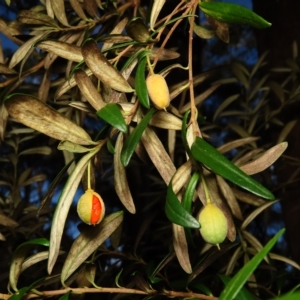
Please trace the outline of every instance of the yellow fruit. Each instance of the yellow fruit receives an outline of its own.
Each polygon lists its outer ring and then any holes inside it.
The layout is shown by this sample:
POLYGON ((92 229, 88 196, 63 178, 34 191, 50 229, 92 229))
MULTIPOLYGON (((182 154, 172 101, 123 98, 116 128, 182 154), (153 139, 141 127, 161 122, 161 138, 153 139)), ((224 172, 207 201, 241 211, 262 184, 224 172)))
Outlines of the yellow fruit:
POLYGON ((82 221, 89 225, 95 225, 99 223, 100 223, 104 216, 105 212, 105 208, 104 203, 100 195, 92 190, 93 189, 89 189, 85 191, 85 192, 80 198, 77 205, 77 211, 79 216, 82 221))
POLYGON ((146 84, 149 96, 152 101, 156 107, 156 108, 165 110, 169 105, 170 103, 170 99, 169 90, 166 82, 164 77, 162 75, 158 74, 154 74, 149 76, 146 80, 146 84))
POLYGON ((214 204, 208 203, 202 210, 199 215, 198 219, 201 226, 200 232, 204 240, 207 242, 217 246, 224 241, 227 235, 228 227, 227 219, 221 209, 214 204))

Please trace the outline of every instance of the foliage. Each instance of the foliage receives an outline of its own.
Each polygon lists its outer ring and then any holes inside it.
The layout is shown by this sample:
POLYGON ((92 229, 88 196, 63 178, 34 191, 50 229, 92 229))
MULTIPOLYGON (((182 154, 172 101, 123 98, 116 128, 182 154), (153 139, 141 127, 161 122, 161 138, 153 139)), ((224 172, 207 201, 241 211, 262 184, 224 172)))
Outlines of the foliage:
MULTIPOLYGON (((226 69, 220 67, 201 74, 194 63, 198 54, 192 39, 207 39, 216 36, 225 42, 229 41, 229 23, 246 24, 259 28, 269 27, 270 23, 248 10, 236 5, 207 1, 178 1, 166 4, 158 0, 144 6, 138 1, 81 1, 45 0, 39 5, 20 12, 16 21, 3 23, 3 33, 20 46, 8 60, 1 51, 1 71, 0 136, 2 143, 0 213, 0 238, 6 249, 1 265, 2 281, 9 284, 9 293, 3 298, 20 299, 24 296, 42 298, 59 296, 67 300, 73 293, 98 295, 113 298, 128 294, 133 298, 150 297, 159 299, 165 297, 211 299, 242 299, 269 298, 281 294, 276 269, 287 263, 299 270, 299 266, 287 257, 270 251, 285 230, 278 232, 264 247, 248 225, 275 202, 270 169, 287 147, 285 139, 295 124, 294 119, 285 125, 280 116, 283 108, 299 100, 296 69, 281 83, 268 79, 271 74, 262 72, 264 55, 251 70, 238 61, 226 69), (205 217, 204 224, 199 224, 199 211, 211 203, 228 223, 227 240, 216 247, 203 241, 199 229, 203 225, 216 229, 216 218, 205 217), (67 231, 76 231, 70 220, 79 223, 79 217, 74 214, 74 204, 81 192, 86 206, 79 206, 86 224, 97 224, 89 219, 105 201, 106 215, 99 224, 90 226, 82 223, 78 225, 80 233, 75 240, 67 231), (224 99, 205 121, 203 102, 214 92, 224 99), (214 137, 224 129, 224 121, 228 134, 226 143, 216 149, 214 137), (281 127, 275 143, 265 135, 266 128, 281 127), (272 91, 279 99, 280 107, 274 109, 268 99, 272 91), (204 11, 208 24, 199 24, 197 15, 204 11), (237 91, 225 97, 222 89, 228 86, 237 91), (52 202, 56 194, 60 194, 57 203, 52 202), (175 42, 178 49, 166 46, 175 42), (96 206, 93 201, 95 194, 99 201, 96 206), (186 42, 179 41, 177 35, 182 36, 186 42)), ((283 187, 298 175, 292 174, 283 187)), ((280 73, 286 69, 273 70, 280 73)))

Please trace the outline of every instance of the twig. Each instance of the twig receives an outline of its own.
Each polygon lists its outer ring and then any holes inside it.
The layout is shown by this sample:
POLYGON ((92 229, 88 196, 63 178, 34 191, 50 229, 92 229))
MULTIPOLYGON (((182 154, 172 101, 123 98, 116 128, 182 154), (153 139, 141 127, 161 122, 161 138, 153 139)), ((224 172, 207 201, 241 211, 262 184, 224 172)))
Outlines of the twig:
MULTIPOLYGON (((42 291, 37 294, 31 293, 24 295, 22 299, 30 299, 44 297, 51 297, 65 294, 69 292, 76 294, 99 293, 112 293, 125 294, 146 295, 163 295, 172 298, 195 298, 207 300, 216 300, 219 298, 202 294, 190 292, 186 292, 172 291, 164 290, 163 292, 154 290, 144 291, 135 289, 125 288, 104 288, 106 287, 98 289, 96 288, 67 288, 58 290, 46 291, 42 291)), ((9 294, 0 294, 0 300, 5 300, 12 296, 9 294)))

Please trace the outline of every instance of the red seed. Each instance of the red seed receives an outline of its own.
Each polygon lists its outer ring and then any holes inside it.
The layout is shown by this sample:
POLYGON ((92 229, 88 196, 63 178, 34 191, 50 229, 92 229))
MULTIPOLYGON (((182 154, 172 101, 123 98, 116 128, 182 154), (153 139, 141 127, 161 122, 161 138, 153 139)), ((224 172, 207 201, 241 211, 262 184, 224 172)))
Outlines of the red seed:
POLYGON ((98 224, 100 218, 102 213, 102 204, 100 202, 99 198, 95 195, 93 195, 92 204, 92 210, 90 223, 93 225, 98 224))

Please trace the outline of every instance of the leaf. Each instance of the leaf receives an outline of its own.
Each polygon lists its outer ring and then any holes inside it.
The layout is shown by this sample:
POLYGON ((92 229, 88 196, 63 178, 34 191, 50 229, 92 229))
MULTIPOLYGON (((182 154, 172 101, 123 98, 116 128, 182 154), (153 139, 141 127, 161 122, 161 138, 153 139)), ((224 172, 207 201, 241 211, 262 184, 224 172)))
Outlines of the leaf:
POLYGON ((241 226, 240 225, 240 230, 243 230, 248 226, 250 222, 256 218, 258 214, 259 214, 267 208, 277 202, 278 201, 273 201, 275 202, 266 202, 261 205, 250 214, 248 216, 243 222, 241 226))
POLYGON ((191 151, 194 158, 205 165, 217 174, 225 178, 243 188, 257 195, 265 198, 271 200, 275 199, 273 194, 268 190, 252 178, 246 174, 231 162, 213 147, 203 140, 202 138, 197 137, 191 148, 191 151))
POLYGON ((199 173, 195 172, 192 176, 186 188, 182 201, 182 205, 184 209, 188 212, 192 211, 191 210, 193 199, 200 176, 199 173))
POLYGON ((286 149, 288 145, 288 143, 287 142, 283 142, 273 147, 268 150, 261 156, 255 160, 247 164, 240 167, 240 169, 244 172, 249 175, 255 174, 263 171, 272 165, 282 154, 286 149))
POLYGON ((83 58, 80 47, 63 41, 53 40, 44 40, 34 45, 37 47, 43 50, 54 54, 58 56, 74 62, 79 62, 83 61, 83 58))
POLYGON ((221 105, 217 108, 213 117, 213 121, 215 121, 221 112, 228 106, 233 102, 239 98, 240 96, 240 94, 237 94, 233 95, 224 100, 221 105))
MULTIPOLYGON (((200 177, 199 173, 195 172, 190 179, 184 193, 182 201, 182 207, 189 213, 191 213, 193 200, 194 200, 194 197, 196 190, 197 185, 199 181, 199 177, 200 177)), ((188 242, 193 245, 193 237, 190 228, 185 228, 185 232, 188 242)))
MULTIPOLYGON (((244 287, 242 287, 238 294, 236 299, 241 300, 253 300, 255 299, 253 295, 244 287)), ((221 275, 223 274, 218 274, 219 277, 225 285, 226 287, 228 283, 229 283, 231 278, 229 276, 221 275)))
POLYGON ((23 151, 19 153, 19 156, 24 155, 33 155, 31 154, 35 155, 39 154, 44 155, 50 155, 52 153, 52 149, 50 147, 46 146, 40 146, 42 147, 37 147, 28 149, 23 151))
POLYGON ((70 0, 70 4, 76 13, 82 20, 86 20, 88 19, 84 12, 84 11, 80 4, 79 0, 70 0))
POLYGON ((236 4, 219 2, 200 2, 199 5, 200 9, 206 14, 216 20, 222 22, 229 23, 242 24, 252 26, 252 27, 261 29, 270 27, 271 24, 251 10, 247 9, 247 8, 236 4))
POLYGON ((33 37, 26 42, 19 48, 15 51, 10 61, 9 66, 10 69, 14 68, 27 54, 31 49, 35 42, 42 38, 46 35, 45 33, 41 33, 33 37))
POLYGON ((155 109, 151 108, 145 116, 136 127, 126 140, 123 147, 120 158, 121 158, 121 161, 124 166, 127 166, 135 149, 141 138, 151 118, 155 111, 155 109))
POLYGON ((6 130, 6 126, 8 118, 8 113, 3 101, 1 101, 0 108, 0 141, 3 141, 4 139, 5 134, 6 130))
POLYGON ((18 21, 23 24, 38 25, 44 25, 40 27, 42 27, 47 26, 45 27, 49 27, 50 30, 51 28, 52 27, 58 29, 59 27, 55 20, 49 16, 43 13, 37 11, 29 10, 22 10, 18 15, 18 21))
POLYGON ((136 93, 141 104, 145 107, 149 109, 150 108, 150 104, 147 87, 146 85, 145 74, 145 70, 147 61, 147 57, 142 57, 144 58, 139 59, 139 61, 136 73, 135 82, 135 87, 136 93))
POLYGON ((230 38, 229 33, 229 27, 227 23, 221 22, 213 18, 206 14, 206 18, 209 24, 215 32, 216 34, 223 42, 228 43, 229 43, 230 38))
POLYGON ((127 132, 127 126, 124 119, 119 107, 116 103, 109 103, 111 104, 107 104, 97 112, 98 117, 99 117, 114 127, 125 133, 127 132))
POLYGON ((57 18, 63 25, 68 26, 69 26, 68 21, 66 15, 65 9, 64 0, 51 0, 52 8, 54 13, 57 18))
POLYGON ((63 266, 61 276, 61 281, 64 285, 65 280, 102 244, 116 229, 121 223, 123 219, 123 212, 119 211, 112 214, 104 218, 102 222, 98 225, 91 227, 86 228, 73 243, 63 266))
POLYGON ((57 147, 57 149, 62 151, 65 150, 72 153, 85 153, 90 151, 92 149, 76 144, 75 144, 67 140, 63 141, 61 141, 57 147))
POLYGON ((182 120, 174 115, 170 113, 163 110, 159 110, 161 111, 158 111, 154 114, 149 123, 152 127, 153 126, 160 128, 171 130, 181 130, 182 124, 182 120))
POLYGON ((132 196, 130 190, 127 179, 126 171, 122 163, 120 158, 122 146, 123 146, 123 134, 121 133, 120 132, 117 138, 115 147, 114 164, 114 180, 115 190, 118 196, 123 204, 130 213, 134 214, 136 211, 132 196))
POLYGON ((295 293, 291 294, 290 293, 283 295, 279 297, 274 298, 271 300, 296 300, 300 299, 300 292, 295 293))
POLYGON ((275 244, 283 234, 286 229, 281 229, 267 244, 262 250, 258 253, 238 271, 238 273, 231 279, 222 292, 218 300, 231 300, 235 298, 244 285, 247 280, 253 273, 260 263, 264 258, 270 251, 275 244))
POLYGON ((103 83, 114 89, 118 91, 127 93, 129 92, 133 92, 133 90, 126 80, 111 64, 99 49, 95 41, 91 40, 87 40, 89 41, 85 42, 81 49, 84 60, 87 65, 91 70, 96 77, 100 79, 103 83))
POLYGON ((9 217, 5 215, 1 212, 0 215, 0 224, 6 227, 17 227, 19 225, 16 221, 9 217))
POLYGON ((280 143, 284 141, 292 130, 296 124, 298 120, 293 120, 289 122, 288 122, 281 131, 278 137, 277 142, 278 143, 280 143))
MULTIPOLYGON (((60 97, 65 93, 72 88, 77 85, 75 78, 75 76, 71 76, 67 81, 63 82, 56 91, 55 96, 54 94, 54 99, 58 99, 60 97)), ((83 71, 89 76, 91 76, 93 74, 91 70, 87 68, 83 71)))
POLYGON ((206 28, 202 26, 195 24, 194 25, 193 30, 195 34, 201 38, 205 39, 209 39, 215 36, 215 32, 212 30, 206 28))
POLYGON ((186 273, 191 274, 192 272, 192 268, 190 262, 187 242, 186 240, 184 228, 175 224, 172 224, 173 234, 173 244, 176 255, 181 266, 186 273))
POLYGON ((178 225, 180 225, 187 228, 200 228, 200 224, 199 223, 181 204, 173 190, 172 184, 172 180, 171 180, 168 186, 167 193, 165 209, 166 214, 169 220, 174 223, 178 225))
POLYGON ((11 265, 9 273, 9 282, 14 291, 18 292, 17 284, 20 273, 21 273, 22 265, 26 257, 28 252, 32 247, 36 245, 40 245, 48 247, 49 243, 48 239, 40 238, 38 239, 31 240, 21 244, 17 248, 14 252, 11 263, 11 265))
POLYGON ((5 102, 6 108, 10 115, 25 125, 49 136, 59 140, 68 140, 76 144, 87 145, 94 145, 97 143, 92 141, 90 137, 86 132, 86 131, 59 113, 54 109, 35 98, 29 95, 21 94, 12 94, 5 102))
MULTIPOLYGON (((37 253, 36 253, 29 257, 23 262, 21 272, 22 272, 33 265, 41 261, 48 259, 49 253, 49 251, 42 251, 37 253)), ((61 254, 63 254, 62 250, 60 253, 61 254)))
MULTIPOLYGON (((197 96, 195 99, 195 105, 199 105, 211 95, 220 85, 221 84, 215 84, 210 87, 205 91, 197 96)), ((184 113, 190 110, 191 105, 190 102, 189 102, 182 107, 181 107, 179 111, 180 113, 184 113)), ((203 80, 207 78, 205 77, 203 77, 203 80)))
POLYGON ((216 176, 217 181, 221 192, 229 206, 233 215, 238 219, 241 220, 243 220, 243 218, 241 210, 237 200, 232 190, 225 180, 221 177, 220 176, 216 176))
POLYGON ((154 1, 153 5, 151 9, 150 22, 150 27, 153 32, 154 30, 154 26, 158 17, 159 14, 166 1, 167 0, 154 0, 154 1))
POLYGON ((57 204, 53 218, 52 223, 50 237, 51 244, 49 250, 48 269, 48 273, 51 273, 59 253, 59 249, 64 227, 69 210, 81 179, 88 163, 93 156, 100 150, 104 143, 104 140, 101 143, 80 159, 76 166, 70 175, 64 187, 57 204))
POLYGON ((103 108, 106 104, 102 98, 101 94, 98 92, 90 78, 86 73, 86 72, 80 69, 74 73, 74 77, 78 86, 80 90, 83 95, 92 106, 97 111, 103 108))
POLYGON ((151 128, 147 127, 144 132, 142 136, 141 140, 151 160, 165 182, 167 184, 169 184, 170 180, 175 173, 176 169, 169 155, 166 151, 161 141, 155 133, 151 128))
POLYGON ((61 297, 60 296, 59 300, 68 300, 71 293, 71 291, 69 291, 61 297))
POLYGON ((24 287, 20 289, 17 294, 14 294, 7 299, 9 300, 22 300, 24 295, 32 288, 30 287, 24 287))

